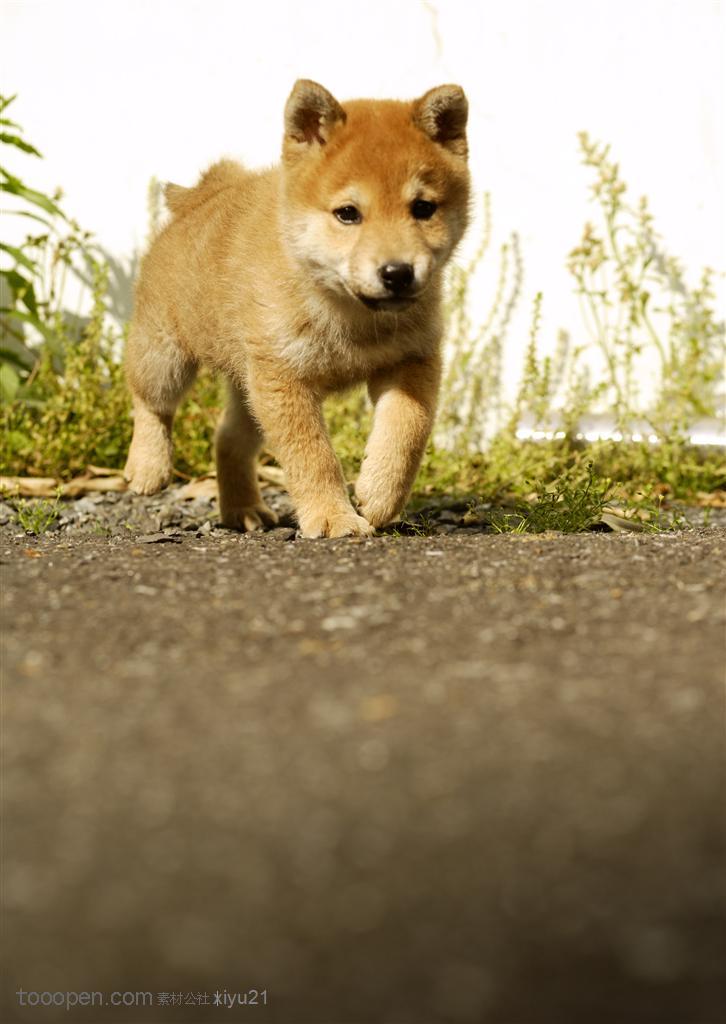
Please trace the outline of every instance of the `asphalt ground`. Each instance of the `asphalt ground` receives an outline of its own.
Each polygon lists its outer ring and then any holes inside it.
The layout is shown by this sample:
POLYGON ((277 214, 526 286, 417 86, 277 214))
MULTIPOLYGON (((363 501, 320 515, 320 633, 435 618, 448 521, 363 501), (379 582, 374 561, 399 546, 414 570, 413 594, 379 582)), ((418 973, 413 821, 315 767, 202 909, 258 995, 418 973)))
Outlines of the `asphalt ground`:
POLYGON ((726 528, 665 534, 383 536, 369 540, 303 541, 289 528, 251 537, 207 528, 146 536, 130 530, 27 537, 9 522, 0 533, 3 591, 3 976, 5 1020, 89 1022, 275 1021, 281 1024, 550 1024, 717 1024, 726 1018, 726 933, 724 684, 726 528), (144 992, 147 1005, 112 1006, 125 999, 144 992))

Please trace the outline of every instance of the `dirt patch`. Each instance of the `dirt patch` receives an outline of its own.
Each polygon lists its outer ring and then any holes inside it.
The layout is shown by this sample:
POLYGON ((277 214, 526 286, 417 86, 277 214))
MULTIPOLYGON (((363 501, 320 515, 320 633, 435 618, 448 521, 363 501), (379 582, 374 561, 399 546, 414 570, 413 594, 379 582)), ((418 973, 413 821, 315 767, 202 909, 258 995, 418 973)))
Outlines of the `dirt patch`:
POLYGON ((7 522, 0 543, 5 600, 4 771, 7 1019, 51 1019, 54 1011, 19 1007, 16 990, 149 990, 154 1006, 56 1012, 65 1020, 200 1021, 219 1017, 213 993, 267 990, 267 1004, 236 1008, 231 1017, 285 1022, 502 1022, 716 1022, 724 1010, 723 674, 726 529, 667 534, 496 536, 451 521, 435 536, 318 542, 297 539, 292 524, 259 536, 216 530, 209 505, 176 523, 145 501, 105 495, 119 521, 100 520, 91 501, 86 519, 34 540, 7 522), (209 1002, 162 1003, 170 992, 211 997, 209 1002))

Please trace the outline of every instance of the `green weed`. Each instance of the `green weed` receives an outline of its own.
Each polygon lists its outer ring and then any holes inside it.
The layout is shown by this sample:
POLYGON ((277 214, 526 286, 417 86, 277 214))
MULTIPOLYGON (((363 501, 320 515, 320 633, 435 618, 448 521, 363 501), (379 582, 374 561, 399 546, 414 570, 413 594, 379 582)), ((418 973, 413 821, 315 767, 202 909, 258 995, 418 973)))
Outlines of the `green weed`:
POLYGON ((553 530, 568 533, 585 531, 600 521, 604 510, 613 496, 614 487, 610 480, 596 477, 592 463, 589 463, 584 478, 579 474, 566 473, 549 485, 541 483, 536 485, 534 500, 530 502, 516 501, 512 512, 496 511, 491 518, 491 525, 496 532, 537 533, 553 530))
POLYGON ((681 264, 665 251, 644 196, 633 206, 626 201, 627 188, 608 146, 593 142, 584 131, 579 137, 584 164, 595 172, 592 194, 598 207, 599 225, 586 224, 581 241, 569 254, 568 267, 575 280, 591 338, 602 357, 606 399, 614 414, 617 427, 626 438, 633 430, 633 421, 641 415, 660 441, 684 438, 697 416, 714 416, 718 407, 718 388, 723 376, 724 324, 715 318, 713 272, 706 267, 697 286, 689 286, 681 264))
POLYGON ((435 517, 423 510, 411 514, 405 517, 400 524, 393 528, 390 532, 392 536, 397 537, 408 536, 427 537, 432 536, 436 533, 436 529, 439 524, 435 517))
POLYGON ((59 501, 58 496, 55 500, 37 500, 33 501, 19 500, 16 505, 16 520, 19 526, 27 533, 41 535, 47 532, 60 516, 59 501))
MULTIPOLYGON (((84 279, 94 254, 91 236, 65 214, 60 204, 62 197, 60 191, 50 195, 30 186, 3 166, 0 170, 0 190, 10 199, 3 216, 23 218, 34 230, 19 246, 0 241, 0 247, 7 265, 0 268, 0 398, 5 402, 33 398, 28 389, 37 374, 42 353, 52 361, 56 372, 60 370, 64 354, 64 346, 58 336, 60 326, 64 333, 76 331, 80 319, 64 308, 64 288, 69 273, 84 279), (32 342, 34 335, 41 343, 32 342)), ((0 96, 0 148, 9 161, 15 149, 40 159, 39 151, 24 138, 22 127, 7 117, 7 109, 17 97, 0 96)))
POLYGON ((627 188, 606 147, 594 143, 582 132, 580 142, 584 164, 596 173, 592 191, 600 219, 599 226, 586 224, 581 242, 569 255, 567 264, 582 302, 586 332, 577 342, 561 331, 554 355, 540 355, 541 293, 534 297, 530 334, 516 398, 510 406, 502 399, 501 354, 513 307, 521 295, 521 262, 515 235, 501 251, 499 285, 484 324, 476 329, 466 311, 466 300, 480 260, 487 250, 490 232, 490 203, 486 202, 484 244, 468 268, 453 270, 449 296, 448 362, 436 435, 437 450, 428 453, 417 484, 429 492, 438 485, 495 496, 503 492, 524 493, 533 478, 554 483, 562 474, 581 471, 584 460, 593 462, 598 479, 612 478, 631 493, 655 483, 675 497, 688 498, 726 485, 726 466, 722 449, 698 450, 688 442, 690 431, 697 418, 723 416, 721 393, 724 359, 724 324, 715 317, 714 272, 705 270, 697 287, 690 287, 679 263, 665 253, 644 198, 634 206, 626 203, 627 188), (613 412, 617 438, 586 445, 579 432, 583 419, 604 409, 613 412), (548 440, 531 443, 521 435, 535 430, 548 440))

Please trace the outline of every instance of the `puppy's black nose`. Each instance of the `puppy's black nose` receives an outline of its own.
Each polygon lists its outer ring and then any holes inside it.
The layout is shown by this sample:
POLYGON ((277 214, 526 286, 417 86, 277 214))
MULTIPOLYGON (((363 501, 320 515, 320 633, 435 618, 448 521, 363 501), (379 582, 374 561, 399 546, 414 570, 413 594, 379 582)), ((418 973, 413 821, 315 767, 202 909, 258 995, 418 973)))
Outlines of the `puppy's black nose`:
POLYGON ((409 289, 414 280, 414 269, 411 264, 400 262, 391 262, 380 267, 378 273, 386 289, 394 295, 399 295, 409 289))

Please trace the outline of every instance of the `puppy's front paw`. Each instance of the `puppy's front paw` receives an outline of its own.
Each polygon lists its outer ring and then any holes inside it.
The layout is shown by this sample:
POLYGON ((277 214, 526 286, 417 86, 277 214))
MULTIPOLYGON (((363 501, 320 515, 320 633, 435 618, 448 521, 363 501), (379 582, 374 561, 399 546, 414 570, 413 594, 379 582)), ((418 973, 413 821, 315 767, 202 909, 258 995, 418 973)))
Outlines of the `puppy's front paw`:
POLYGON ((407 492, 401 484, 382 472, 376 472, 369 463, 364 463, 363 469, 355 485, 355 493, 360 513, 377 529, 396 519, 406 503, 407 492))
POLYGON ((367 521, 377 528, 382 527, 396 518, 402 509, 404 502, 396 502, 388 498, 381 499, 374 495, 365 500, 361 501, 359 496, 360 506, 360 511, 367 521))
POLYGON ((336 538, 350 536, 370 536, 374 534, 374 527, 364 518, 354 512, 352 508, 348 511, 335 513, 313 513, 300 516, 300 527, 303 537, 310 538, 319 538, 323 537, 336 538))
POLYGON ((143 462, 130 458, 126 464, 123 475, 128 482, 130 490, 138 494, 153 494, 163 489, 170 483, 173 473, 172 463, 150 461, 143 462))
POLYGON ((221 521, 226 528, 242 531, 254 531, 275 526, 278 521, 277 514, 262 501, 251 505, 232 508, 224 508, 221 512, 221 521))

